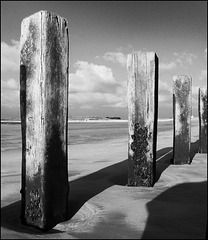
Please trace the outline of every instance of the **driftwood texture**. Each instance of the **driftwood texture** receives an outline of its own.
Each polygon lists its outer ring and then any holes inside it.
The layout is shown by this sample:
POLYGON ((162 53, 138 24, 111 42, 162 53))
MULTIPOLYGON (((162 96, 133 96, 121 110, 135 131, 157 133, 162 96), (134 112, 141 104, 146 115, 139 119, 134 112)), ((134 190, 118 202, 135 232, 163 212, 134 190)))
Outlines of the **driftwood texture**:
POLYGON ((173 151, 173 163, 176 164, 189 164, 190 162, 190 155, 191 133, 191 115, 192 107, 191 96, 192 80, 190 76, 185 75, 182 75, 178 76, 174 76, 173 79, 173 117, 174 128, 173 151))
POLYGON ((129 54, 127 61, 128 83, 128 91, 127 95, 128 103, 128 125, 129 130, 128 153, 128 186, 146 186, 148 187, 153 186, 155 180, 156 168, 156 152, 157 130, 158 100, 158 58, 154 52, 139 52, 137 53, 129 54))
POLYGON ((198 98, 198 105, 199 123, 199 152, 202 153, 207 153, 207 89, 204 87, 200 88, 199 87, 198 98))
POLYGON ((45 11, 41 11, 23 19, 21 27, 20 52, 20 96, 21 116, 22 138, 22 187, 21 191, 22 197, 21 217, 22 223, 46 230, 51 228, 61 221, 67 220, 68 198, 69 187, 68 182, 67 140, 68 108, 68 76, 69 54, 69 42, 67 21, 56 14, 45 11))

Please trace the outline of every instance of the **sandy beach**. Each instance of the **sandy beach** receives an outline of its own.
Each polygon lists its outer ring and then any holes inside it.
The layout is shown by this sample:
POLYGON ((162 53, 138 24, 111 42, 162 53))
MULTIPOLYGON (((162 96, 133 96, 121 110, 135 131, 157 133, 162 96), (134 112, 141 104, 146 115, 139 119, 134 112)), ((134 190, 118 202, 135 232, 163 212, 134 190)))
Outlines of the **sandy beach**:
POLYGON ((47 232, 43 232, 37 229, 30 227, 21 225, 19 216, 20 214, 21 162, 21 152, 17 154, 16 150, 1 153, 2 162, 1 193, 1 238, 5 239, 49 239, 53 238, 68 239, 144 239, 205 239, 207 219, 207 154, 199 154, 197 150, 198 148, 198 122, 196 121, 192 126, 191 155, 192 163, 189 165, 173 165, 169 163, 172 156, 172 140, 173 136, 172 131, 164 131, 158 133, 157 149, 156 182, 153 187, 148 188, 144 187, 127 187, 127 138, 112 139, 91 144, 69 145, 69 184, 70 188, 69 199, 69 220, 58 224, 52 229, 47 232), (10 173, 4 171, 9 165, 12 170, 10 173))

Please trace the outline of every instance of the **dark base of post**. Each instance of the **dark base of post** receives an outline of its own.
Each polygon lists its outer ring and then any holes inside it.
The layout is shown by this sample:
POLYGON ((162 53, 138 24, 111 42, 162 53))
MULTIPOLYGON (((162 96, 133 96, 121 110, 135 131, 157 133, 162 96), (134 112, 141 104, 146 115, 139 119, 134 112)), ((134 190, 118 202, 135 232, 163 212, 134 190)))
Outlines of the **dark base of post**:
POLYGON ((190 141, 189 144, 185 143, 184 144, 184 139, 181 135, 175 137, 175 144, 173 150, 173 164, 178 165, 186 164, 190 164, 191 163, 190 154, 190 141))
POLYGON ((152 134, 149 132, 147 127, 141 127, 140 124, 136 123, 134 129, 134 133, 131 137, 133 140, 130 147, 133 152, 132 156, 129 155, 129 169, 128 174, 129 172, 128 181, 128 186, 142 186, 149 187, 153 186, 154 182, 155 168, 153 165, 154 159, 152 159, 152 158, 152 154, 148 148, 149 145, 152 140, 152 134), (153 160, 151 162, 150 159, 151 159, 153 160))

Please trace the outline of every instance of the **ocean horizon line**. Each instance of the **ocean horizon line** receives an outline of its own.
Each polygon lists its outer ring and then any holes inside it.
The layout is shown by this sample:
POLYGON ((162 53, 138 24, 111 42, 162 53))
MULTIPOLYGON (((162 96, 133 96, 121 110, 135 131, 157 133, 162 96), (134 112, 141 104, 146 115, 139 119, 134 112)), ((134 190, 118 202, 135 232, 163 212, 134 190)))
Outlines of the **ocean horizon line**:
MULTIPOLYGON (((115 122, 128 122, 128 120, 126 119, 119 119, 121 120, 115 119, 116 120, 112 119, 108 120, 109 119, 101 119, 97 120, 68 120, 68 123, 87 123, 92 122, 90 123, 95 122, 95 123, 98 122, 112 122, 110 123, 115 122)), ((1 123, 4 124, 10 124, 8 123, 15 124, 20 124, 21 122, 21 120, 1 120, 1 123)), ((162 119, 158 119, 159 122, 173 121, 172 117, 171 119, 164 118, 162 119)))
MULTIPOLYGON (((89 120, 90 119, 86 120, 77 120, 72 119, 68 120, 68 123, 94 123, 92 122, 99 123, 97 122, 103 123, 101 122, 105 123, 110 122, 108 123, 119 122, 128 122, 128 119, 101 119, 95 120, 97 119, 89 120)), ((20 124, 21 122, 21 120, 7 120, 1 119, 1 124, 20 124)), ((173 121, 173 118, 160 118, 159 117, 158 122, 164 122, 173 121)), ((197 117, 192 116, 191 119, 197 119, 197 117)))

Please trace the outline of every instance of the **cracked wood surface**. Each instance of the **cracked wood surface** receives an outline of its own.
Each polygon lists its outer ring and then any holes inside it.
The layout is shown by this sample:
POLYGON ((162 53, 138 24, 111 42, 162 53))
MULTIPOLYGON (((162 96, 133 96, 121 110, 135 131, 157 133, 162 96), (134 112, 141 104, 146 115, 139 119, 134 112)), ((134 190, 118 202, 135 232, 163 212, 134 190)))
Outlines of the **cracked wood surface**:
POLYGON ((173 151, 173 163, 176 164, 190 164, 190 154, 191 134, 191 122, 192 106, 191 97, 192 91, 191 93, 192 85, 192 80, 191 76, 185 75, 181 75, 177 76, 173 76, 173 108, 174 128, 173 151))
POLYGON ((153 186, 155 177, 156 159, 157 122, 158 102, 158 58, 154 52, 139 52, 137 53, 129 54, 127 61, 128 93, 127 97, 128 101, 128 117, 129 131, 128 154, 128 186, 153 186))
POLYGON ((21 24, 20 55, 20 97, 21 113, 22 135, 22 187, 21 191, 22 197, 22 206, 21 215, 22 223, 46 230, 51 228, 59 222, 67 219, 68 182, 67 144, 68 92, 69 42, 67 20, 53 13, 46 11, 41 11, 23 19, 21 24))

